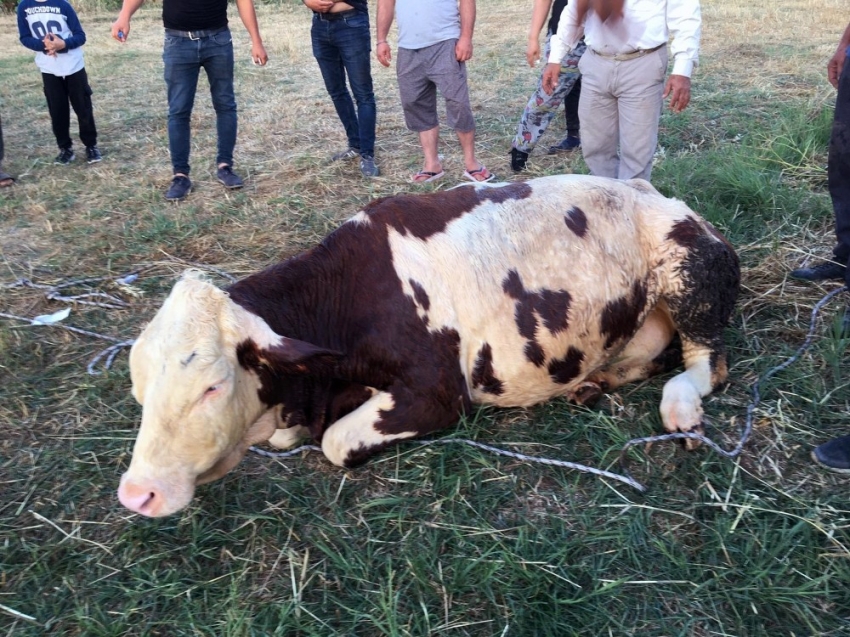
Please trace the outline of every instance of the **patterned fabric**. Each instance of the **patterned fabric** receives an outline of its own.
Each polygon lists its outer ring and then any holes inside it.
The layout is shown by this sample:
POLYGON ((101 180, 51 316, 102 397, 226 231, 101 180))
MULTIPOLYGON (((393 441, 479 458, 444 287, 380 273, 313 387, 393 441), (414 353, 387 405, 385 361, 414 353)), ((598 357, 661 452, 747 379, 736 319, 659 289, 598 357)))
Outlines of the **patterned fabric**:
MULTIPOLYGON (((582 41, 561 60, 561 70, 557 87, 550 95, 543 90, 542 81, 542 73, 538 82, 536 90, 531 96, 524 110, 519 123, 516 136, 513 141, 512 147, 523 152, 531 153, 540 138, 557 112, 564 99, 570 92, 581 76, 578 67, 578 63, 586 49, 586 44, 582 41)), ((550 48, 551 34, 547 38, 544 49, 543 60, 548 59, 550 48)))

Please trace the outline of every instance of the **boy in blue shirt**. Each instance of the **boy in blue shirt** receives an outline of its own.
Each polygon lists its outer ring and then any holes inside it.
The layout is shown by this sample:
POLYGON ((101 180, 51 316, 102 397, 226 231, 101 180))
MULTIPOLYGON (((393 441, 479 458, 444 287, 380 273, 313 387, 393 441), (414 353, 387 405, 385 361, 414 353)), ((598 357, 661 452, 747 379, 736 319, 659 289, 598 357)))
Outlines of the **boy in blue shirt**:
POLYGON ((16 9, 20 41, 27 48, 36 51, 35 62, 42 72, 43 86, 53 129, 60 151, 53 163, 67 165, 75 159, 70 132, 70 104, 78 117, 80 137, 86 148, 86 157, 89 164, 101 161, 102 157, 97 145, 97 135, 91 99, 92 93, 84 66, 82 48, 86 37, 75 11, 66 0, 22 0, 16 9))

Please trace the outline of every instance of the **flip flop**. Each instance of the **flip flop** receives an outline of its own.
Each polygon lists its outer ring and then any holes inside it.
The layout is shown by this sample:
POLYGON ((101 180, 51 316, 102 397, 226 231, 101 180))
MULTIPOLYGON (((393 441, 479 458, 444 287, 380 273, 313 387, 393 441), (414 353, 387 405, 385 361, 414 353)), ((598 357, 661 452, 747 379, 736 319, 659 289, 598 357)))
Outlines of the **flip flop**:
POLYGON ((442 171, 436 172, 426 171, 422 170, 424 171, 420 171, 411 177, 411 182, 419 184, 423 183, 427 183, 436 181, 440 179, 444 176, 445 172, 441 170, 442 171))
POLYGON ((0 170, 0 188, 11 187, 16 181, 14 177, 4 171, 0 170))
POLYGON ((477 170, 468 170, 464 172, 464 178, 477 183, 488 182, 494 179, 495 175, 491 173, 483 164, 477 170))

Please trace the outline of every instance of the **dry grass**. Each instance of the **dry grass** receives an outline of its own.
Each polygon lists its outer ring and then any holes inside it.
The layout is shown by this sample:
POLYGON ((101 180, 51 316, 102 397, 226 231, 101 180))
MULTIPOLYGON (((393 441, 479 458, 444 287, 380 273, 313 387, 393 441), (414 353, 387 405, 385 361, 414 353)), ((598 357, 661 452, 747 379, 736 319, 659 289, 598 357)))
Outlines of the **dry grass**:
MULTIPOLYGON (((139 411, 130 397, 124 356, 104 376, 87 376, 84 367, 105 341, 0 318, 0 605, 32 617, 29 621, 0 608, 0 627, 10 634, 291 635, 531 635, 604 634, 703 635, 850 634, 847 480, 816 469, 806 458, 813 443, 850 431, 845 341, 831 334, 832 307, 821 322, 814 350, 765 388, 751 443, 737 462, 660 445, 650 452, 651 463, 633 467, 653 484, 653 493, 642 498, 588 477, 499 459, 461 448, 398 448, 357 471, 341 472, 314 456, 283 463, 248 457, 229 477, 201 491, 191 509, 169 521, 149 522, 125 514, 113 497, 118 477, 127 465, 139 411)), ((201 81, 193 119, 193 194, 177 206, 162 199, 169 180, 159 6, 145 6, 134 19, 130 41, 122 46, 108 37, 112 14, 81 13, 89 39, 85 51, 105 161, 97 165, 53 166, 54 145, 36 67, 16 38, 14 17, 0 14, 0 104, 9 170, 20 178, 13 190, 0 193, 0 312, 30 317, 62 308, 38 289, 6 286, 22 278, 49 285, 84 276, 120 275, 140 266, 148 268, 131 288, 100 281, 91 288, 120 296, 129 306, 116 311, 74 304, 69 324, 128 339, 155 310, 177 273, 191 262, 243 275, 310 246, 373 197, 415 190, 406 179, 421 166, 416 138, 404 128, 393 71, 373 64, 378 104, 377 158, 384 175, 366 182, 354 163, 329 165, 326 159, 346 142, 310 51, 308 13, 299 2, 258 9, 271 62, 265 69, 250 65, 246 35, 232 10, 237 53, 237 98, 241 116, 235 168, 248 178, 246 190, 227 194, 213 178, 215 129, 205 81, 201 81)), ((830 254, 831 216, 822 180, 832 92, 824 68, 848 19, 842 0, 704 1, 703 47, 691 108, 681 116, 664 115, 661 130, 666 156, 653 174, 659 189, 685 199, 723 229, 739 249, 744 267, 744 292, 728 339, 733 356, 730 386, 706 403, 716 438, 731 447, 756 377, 794 351, 807 331, 810 309, 828 288, 791 282, 786 272, 805 260, 830 254)), ((611 465, 625 440, 658 431, 659 380, 613 394, 600 410, 575 409, 556 402, 528 410, 484 410, 459 427, 462 435, 600 466, 611 465)), ((468 65, 480 157, 500 178, 510 179, 506 157, 514 127, 538 74, 523 62, 530 1, 479 0, 474 60, 468 65)), ((529 176, 584 170, 580 158, 542 154, 563 131, 558 118, 530 163, 529 176)), ((449 187, 463 172, 457 140, 447 133, 442 144, 449 187)))

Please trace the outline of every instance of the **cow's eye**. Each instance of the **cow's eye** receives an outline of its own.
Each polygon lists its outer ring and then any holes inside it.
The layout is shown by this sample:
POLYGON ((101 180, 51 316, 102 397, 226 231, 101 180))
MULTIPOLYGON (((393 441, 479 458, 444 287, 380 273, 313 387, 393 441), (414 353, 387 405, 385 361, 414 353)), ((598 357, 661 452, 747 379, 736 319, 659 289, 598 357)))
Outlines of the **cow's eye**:
POLYGON ((220 389, 221 385, 219 384, 209 386, 205 392, 206 397, 207 396, 216 392, 220 389))

